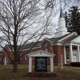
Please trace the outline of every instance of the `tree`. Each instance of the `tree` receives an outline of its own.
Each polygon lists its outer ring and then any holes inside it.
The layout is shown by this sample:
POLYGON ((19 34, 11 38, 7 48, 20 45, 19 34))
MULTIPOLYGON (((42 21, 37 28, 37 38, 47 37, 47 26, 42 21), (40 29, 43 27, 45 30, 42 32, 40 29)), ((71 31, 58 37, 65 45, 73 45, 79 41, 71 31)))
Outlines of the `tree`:
MULTIPOLYGON (((32 46, 30 50, 31 50, 33 46, 34 47, 37 42, 46 32, 48 30, 46 30, 47 28, 50 24, 51 18, 52 20, 51 15, 53 14, 52 10, 54 9, 54 13, 55 13, 55 9, 56 10, 54 5, 56 5, 56 1, 59 1, 57 0, 45 0, 47 1, 41 0, 0 0, 0 35, 1 33, 0 38, 1 45, 0 43, 0 45, 7 53, 9 57, 13 64, 13 71, 16 72, 18 71, 18 60, 21 58, 19 57, 18 56, 23 46, 30 40, 36 37, 36 43, 32 46), (9 49, 12 51, 13 55, 13 60, 10 56, 9 51, 8 53, 7 48, 4 48, 4 43, 8 44, 9 45, 9 49)), ((23 54, 21 57, 24 56, 23 54)), ((68 1, 70 0, 66 0, 68 1)), ((66 4, 66 1, 65 2, 66 4)))
MULTIPOLYGON (((48 20, 50 17, 50 16, 51 15, 47 14, 48 16, 44 15, 46 14, 43 10, 45 9, 39 7, 40 0, 3 0, 5 1, 0 1, 0 30, 1 34, 0 37, 0 41, 2 41, 2 43, 7 43, 9 45, 9 49, 11 50, 13 54, 13 58, 11 58, 9 52, 8 53, 7 48, 4 48, 3 45, 0 45, 7 53, 9 57, 10 61, 11 60, 13 64, 13 71, 16 72, 18 71, 18 62, 20 58, 18 55, 20 54, 20 51, 25 44, 30 40, 37 36, 37 35, 40 37, 36 38, 36 42, 40 39, 43 34, 45 30, 45 26, 46 27, 49 25, 48 20), (40 20, 41 22, 44 18, 44 25, 40 25, 42 26, 38 25, 40 24, 40 20), (30 29, 32 28, 35 30, 30 29), (44 17, 46 16, 46 18, 44 17), (26 40, 25 38, 26 36, 26 40), (35 28, 37 29, 34 29, 35 28)), ((32 46, 33 47, 35 44, 32 46)))
POLYGON ((65 18, 66 20, 66 26, 69 32, 76 32, 79 36, 80 34, 80 12, 77 6, 72 6, 70 10, 69 8, 69 13, 67 15, 67 12, 65 18))

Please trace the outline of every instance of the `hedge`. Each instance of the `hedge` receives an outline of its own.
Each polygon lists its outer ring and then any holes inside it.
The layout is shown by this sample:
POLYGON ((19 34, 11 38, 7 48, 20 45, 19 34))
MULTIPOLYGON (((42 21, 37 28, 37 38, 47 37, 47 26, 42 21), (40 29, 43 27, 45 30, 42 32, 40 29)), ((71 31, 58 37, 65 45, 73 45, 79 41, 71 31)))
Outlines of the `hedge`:
POLYGON ((80 67, 80 62, 71 62, 70 65, 76 67, 80 67))

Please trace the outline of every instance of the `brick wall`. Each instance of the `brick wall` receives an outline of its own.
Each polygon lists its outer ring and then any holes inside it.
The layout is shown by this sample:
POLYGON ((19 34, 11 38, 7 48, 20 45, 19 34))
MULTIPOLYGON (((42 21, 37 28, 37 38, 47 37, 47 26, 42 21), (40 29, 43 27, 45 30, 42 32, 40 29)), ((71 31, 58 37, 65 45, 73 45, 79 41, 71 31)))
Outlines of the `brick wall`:
POLYGON ((64 55, 63 46, 61 45, 55 45, 54 48, 55 51, 53 52, 57 55, 54 57, 54 61, 55 65, 60 65, 61 63, 61 55, 64 55))
MULTIPOLYGON (((54 45, 52 46, 55 55, 55 57, 54 57, 54 63, 55 65, 60 65, 61 62, 61 55, 63 55, 63 52, 65 52, 63 51, 63 46, 62 45, 54 45)), ((24 50, 21 53, 24 54, 25 52, 27 54, 31 53, 31 52, 37 51, 37 50, 45 50, 45 44, 47 43, 48 44, 48 50, 47 51, 50 52, 50 44, 49 41, 45 40, 42 42, 42 45, 40 47, 37 48, 33 48, 32 51, 29 51, 29 53, 27 53, 28 50, 24 50)), ((21 63, 21 64, 28 64, 29 60, 28 56, 27 59, 25 59, 25 55, 22 57, 22 59, 19 60, 19 63, 21 63)), ((6 53, 6 51, 4 51, 3 59, 6 56, 8 57, 6 53)), ((34 64, 35 63, 35 58, 32 59, 32 63, 34 64)), ((50 64, 50 58, 48 58, 47 63, 50 64)), ((10 60, 9 60, 9 63, 11 63, 10 60)), ((11 53, 10 51, 9 52, 11 53)), ((20 56, 20 55, 19 55, 20 56)), ((9 59, 9 58, 8 58, 9 59)))

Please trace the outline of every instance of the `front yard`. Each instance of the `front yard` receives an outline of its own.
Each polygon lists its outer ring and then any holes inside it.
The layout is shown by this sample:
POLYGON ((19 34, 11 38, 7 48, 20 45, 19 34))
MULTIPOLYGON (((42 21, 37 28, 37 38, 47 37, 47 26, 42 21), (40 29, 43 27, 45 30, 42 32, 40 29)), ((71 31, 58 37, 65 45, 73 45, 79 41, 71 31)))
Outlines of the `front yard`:
MULTIPOLYGON (((55 66, 54 69, 55 73, 59 76, 55 78, 56 77, 38 77, 40 78, 37 77, 33 77, 35 78, 31 77, 25 77, 23 76, 27 73, 25 72, 28 72, 28 66, 26 65, 20 65, 18 66, 19 70, 17 73, 13 73, 12 70, 12 65, 3 66, 5 65, 0 65, 0 80, 80 80, 80 67, 74 67, 68 66, 64 66, 64 70, 63 68, 62 70, 60 66, 55 66)), ((48 70, 49 72, 49 68, 48 66, 48 70)), ((33 71, 34 71, 34 70, 33 69, 33 71)))

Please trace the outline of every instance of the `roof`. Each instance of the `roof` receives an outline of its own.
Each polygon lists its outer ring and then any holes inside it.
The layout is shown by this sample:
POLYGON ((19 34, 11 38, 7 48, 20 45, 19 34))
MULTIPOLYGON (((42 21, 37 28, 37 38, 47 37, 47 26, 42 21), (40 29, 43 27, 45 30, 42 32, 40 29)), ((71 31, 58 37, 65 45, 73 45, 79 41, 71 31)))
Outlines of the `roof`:
MULTIPOLYGON (((29 48, 32 48, 34 46, 34 49, 35 47, 40 47, 42 43, 42 41, 39 41, 35 44, 35 42, 32 42, 28 44, 23 45, 22 47, 20 45, 18 45, 18 48, 20 48, 22 51, 23 49, 29 49, 29 48), (34 44, 35 44, 35 45, 34 44), (21 47, 21 48, 20 47, 21 47)), ((12 48, 13 51, 13 45, 10 46, 10 45, 7 45, 10 50, 10 47, 12 48)))
POLYGON ((38 44, 37 42, 35 46, 34 45, 35 43, 36 42, 32 42, 28 44, 26 44, 21 48, 24 49, 29 48, 34 47, 32 46, 37 47, 40 47, 42 42, 43 41, 39 41, 38 44))
POLYGON ((59 41, 61 39, 71 34, 67 34, 65 35, 60 37, 54 38, 52 38, 50 39, 51 43, 55 43, 59 41))
MULTIPOLYGON (((55 44, 56 43, 60 40, 70 35, 71 34, 67 34, 65 35, 60 37, 54 38, 44 39, 47 40, 52 44, 55 44)), ((27 44, 23 46, 23 49, 27 49, 32 47, 33 46, 35 42, 34 42, 27 44)), ((36 47, 40 47, 43 41, 39 41, 34 47, 35 48, 36 47)), ((67 42, 72 40, 76 38, 78 36, 75 36, 71 38, 66 41, 67 42)))
POLYGON ((56 55, 49 52, 41 50, 39 50, 28 54, 27 55, 31 57, 54 57, 56 55))
MULTIPOLYGON (((68 34, 64 35, 65 36, 55 38, 45 39, 43 40, 47 40, 50 41, 51 45, 53 43, 55 43, 59 40, 69 35, 70 34, 68 34)), ((23 49, 30 48, 36 43, 34 42, 27 44, 23 46, 23 49)), ((36 47, 40 47, 43 41, 39 41, 34 47, 35 48, 36 47)))
POLYGON ((79 36, 74 36, 74 37, 69 39, 66 41, 65 42, 65 43, 70 42, 79 36))
MULTIPOLYGON (((22 46, 21 50, 23 50, 23 49, 29 49, 33 47, 33 48, 38 48, 38 47, 41 47, 42 44, 45 40, 48 40, 51 44, 54 44, 62 41, 62 40, 66 39, 68 37, 72 36, 74 34, 72 33, 72 35, 71 34, 66 34, 66 35, 60 37, 57 37, 57 38, 48 38, 41 41, 38 41, 35 46, 34 46, 35 42, 31 42, 32 43, 26 44, 24 46, 22 46), (34 47, 33 46, 34 46, 34 47)), ((77 38, 78 36, 76 35, 64 41, 63 41, 63 43, 69 42, 75 39, 75 38, 77 38)), ((19 45, 18 47, 20 47, 19 45)))

